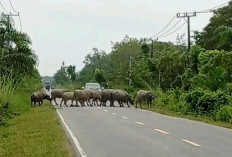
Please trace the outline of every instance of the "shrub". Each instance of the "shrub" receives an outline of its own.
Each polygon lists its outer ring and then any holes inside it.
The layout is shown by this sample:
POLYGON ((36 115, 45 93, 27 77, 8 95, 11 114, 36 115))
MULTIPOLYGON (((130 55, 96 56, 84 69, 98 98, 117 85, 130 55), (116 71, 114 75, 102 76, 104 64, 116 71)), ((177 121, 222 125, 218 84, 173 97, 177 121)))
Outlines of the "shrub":
POLYGON ((218 112, 217 112, 216 116, 216 120, 224 121, 230 123, 232 123, 232 107, 230 106, 223 106, 223 108, 222 106, 218 112))
POLYGON ((222 106, 227 105, 230 103, 228 96, 224 93, 220 91, 214 92, 208 90, 204 90, 200 88, 196 88, 196 89, 186 95, 185 99, 186 103, 187 104, 189 105, 189 109, 192 111, 196 112, 198 114, 205 114, 214 115, 222 106))

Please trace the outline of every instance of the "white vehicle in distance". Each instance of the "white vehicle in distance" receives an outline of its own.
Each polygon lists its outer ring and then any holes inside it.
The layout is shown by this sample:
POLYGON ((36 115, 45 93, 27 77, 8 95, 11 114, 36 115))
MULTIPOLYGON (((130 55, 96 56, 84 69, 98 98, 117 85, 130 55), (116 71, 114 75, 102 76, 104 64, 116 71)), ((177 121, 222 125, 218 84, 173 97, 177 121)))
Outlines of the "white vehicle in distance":
POLYGON ((84 90, 99 90, 100 91, 104 89, 105 88, 101 87, 102 86, 98 83, 87 83, 84 85, 86 86, 81 88, 84 90))

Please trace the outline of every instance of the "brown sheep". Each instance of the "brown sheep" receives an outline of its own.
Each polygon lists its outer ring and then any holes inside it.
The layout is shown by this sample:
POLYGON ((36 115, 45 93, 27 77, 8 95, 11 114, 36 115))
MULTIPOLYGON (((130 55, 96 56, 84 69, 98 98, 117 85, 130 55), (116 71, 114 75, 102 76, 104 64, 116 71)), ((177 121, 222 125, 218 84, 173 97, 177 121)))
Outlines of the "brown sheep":
POLYGON ((63 92, 62 99, 60 105, 61 108, 62 106, 62 102, 64 102, 64 103, 68 108, 67 104, 67 101, 70 100, 71 100, 71 106, 73 106, 74 94, 74 92, 65 92, 64 94, 63 92))
POLYGON ((63 93, 68 92, 70 91, 66 89, 55 89, 51 91, 51 100, 55 100, 54 101, 57 106, 59 104, 56 102, 56 98, 62 98, 63 93))
POLYGON ((113 90, 112 94, 111 95, 112 104, 114 107, 114 101, 117 100, 121 108, 123 106, 123 102, 127 102, 127 106, 130 107, 128 102, 129 102, 133 105, 134 103, 132 98, 126 91, 120 90, 113 90))
MULTIPOLYGON (((113 89, 104 89, 106 90, 102 90, 101 93, 102 96, 101 101, 101 105, 106 106, 106 102, 109 101, 111 102, 111 95, 113 91, 113 89)), ((111 104, 112 106, 112 103, 111 104)))
POLYGON ((43 100, 46 99, 50 101, 51 101, 51 99, 49 95, 45 93, 41 92, 34 92, 31 96, 31 104, 32 106, 33 102, 35 107, 37 101, 39 104, 40 107, 43 103, 43 100))
POLYGON ((86 103, 89 107, 90 99, 92 98, 93 92, 89 90, 75 90, 74 93, 74 98, 73 98, 76 102, 77 104, 79 100, 79 103, 80 101, 82 107, 85 106, 84 103, 85 101, 86 103))
POLYGON ((100 101, 102 99, 102 95, 100 91, 98 90, 92 90, 92 94, 93 93, 91 98, 92 98, 93 101, 92 102, 95 107, 96 105, 99 106, 98 101, 100 101))
POLYGON ((153 101, 156 97, 149 91, 141 90, 138 92, 137 93, 137 94, 135 98, 135 108, 137 108, 137 103, 141 104, 140 105, 141 110, 142 108, 141 102, 142 103, 144 101, 146 101, 149 107, 150 108, 152 104, 152 99, 153 101))

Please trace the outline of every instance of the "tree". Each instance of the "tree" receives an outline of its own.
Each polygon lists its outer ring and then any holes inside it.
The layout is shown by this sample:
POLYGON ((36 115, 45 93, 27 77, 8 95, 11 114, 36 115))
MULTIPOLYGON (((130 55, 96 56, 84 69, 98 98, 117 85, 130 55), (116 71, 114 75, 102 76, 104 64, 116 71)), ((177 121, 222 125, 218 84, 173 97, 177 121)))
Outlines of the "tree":
POLYGON ((105 79, 103 73, 100 69, 96 68, 98 69, 95 69, 94 76, 95 79, 98 83, 103 84, 107 81, 105 79))
POLYGON ((38 62, 37 56, 36 56, 34 52, 31 48, 31 41, 28 35, 24 33, 20 32, 15 29, 11 18, 9 22, 8 21, 6 16, 2 14, 1 16, 0 23, 0 71, 1 75, 11 73, 12 77, 16 80, 21 80, 24 76, 28 76, 32 75, 36 72, 37 72, 36 66, 38 62), (10 29, 9 31, 8 29, 8 25, 10 29))
POLYGON ((196 44, 208 50, 212 50, 216 49, 221 50, 232 51, 232 20, 231 22, 232 14, 232 2, 230 2, 229 5, 219 9, 216 11, 214 11, 214 16, 210 19, 210 23, 204 28, 203 32, 195 32, 195 36, 196 44))

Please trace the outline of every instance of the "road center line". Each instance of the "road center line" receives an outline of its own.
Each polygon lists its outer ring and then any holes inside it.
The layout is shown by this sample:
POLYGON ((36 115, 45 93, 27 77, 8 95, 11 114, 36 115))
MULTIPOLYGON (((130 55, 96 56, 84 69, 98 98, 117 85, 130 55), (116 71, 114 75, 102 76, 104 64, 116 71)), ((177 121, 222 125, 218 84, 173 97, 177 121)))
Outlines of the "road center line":
POLYGON ((122 116, 123 119, 129 119, 126 117, 122 116))
POLYGON ((187 140, 182 139, 182 141, 197 147, 198 147, 202 146, 194 142, 187 140))
POLYGON ((75 145, 81 156, 82 157, 87 157, 87 156, 80 144, 76 137, 72 131, 69 127, 64 120, 64 119, 61 114, 60 114, 58 110, 56 110, 58 114, 66 129, 70 135, 75 145))
POLYGON ((169 133, 159 129, 154 129, 155 131, 168 135, 169 133))
POLYGON ((116 115, 118 113, 113 113, 111 114, 116 115))
POLYGON ((137 124, 144 125, 142 122, 136 122, 137 124))
POLYGON ((103 110, 106 112, 108 112, 108 110, 103 110))

